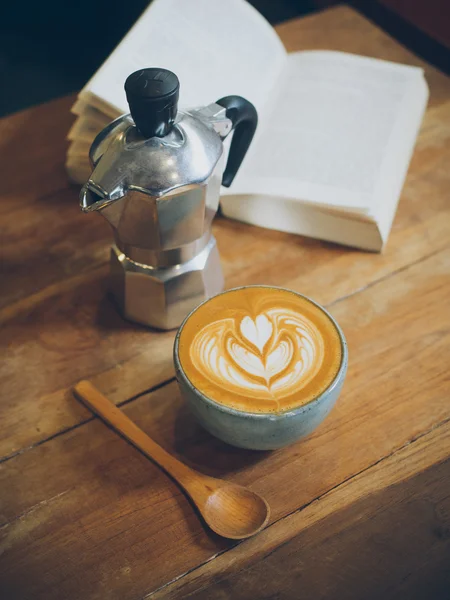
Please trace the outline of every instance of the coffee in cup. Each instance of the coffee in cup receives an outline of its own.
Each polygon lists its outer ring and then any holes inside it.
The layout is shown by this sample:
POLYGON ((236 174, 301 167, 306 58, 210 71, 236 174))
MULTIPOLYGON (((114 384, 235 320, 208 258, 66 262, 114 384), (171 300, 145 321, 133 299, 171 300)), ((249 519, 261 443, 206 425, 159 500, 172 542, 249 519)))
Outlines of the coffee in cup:
MULTIPOLYGON (((211 407, 215 408, 219 420, 212 428, 214 433, 226 441, 247 447, 261 446, 258 442, 236 443, 235 435, 221 435, 220 421, 224 413, 245 417, 266 417, 267 424, 286 414, 310 412, 315 401, 328 396, 331 390, 342 385, 347 363, 345 339, 337 324, 325 310, 313 301, 293 291, 269 286, 249 286, 227 291, 204 302, 191 313, 180 328, 175 345, 175 363, 181 388, 190 399, 196 398, 194 412, 209 430, 211 407), (198 402, 209 405, 209 410, 199 415, 198 402)), ((262 447, 279 447, 279 440, 262 441, 262 447)), ((309 415, 308 422, 315 422, 309 415)))

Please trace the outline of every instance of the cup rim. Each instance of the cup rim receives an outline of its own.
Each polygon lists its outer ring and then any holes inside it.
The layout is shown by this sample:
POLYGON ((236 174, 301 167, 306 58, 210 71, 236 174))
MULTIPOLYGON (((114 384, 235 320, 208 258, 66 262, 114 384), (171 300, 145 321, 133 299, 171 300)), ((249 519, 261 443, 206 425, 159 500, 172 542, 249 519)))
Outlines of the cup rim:
POLYGON ((276 420, 285 418, 305 412, 309 410, 316 404, 333 392, 336 387, 341 383, 341 379, 345 375, 348 363, 348 350, 346 338, 341 328, 331 314, 321 305, 310 297, 291 289, 273 285, 261 284, 252 284, 239 286, 225 290, 203 301, 188 313, 178 329, 174 342, 173 357, 177 376, 180 375, 189 388, 203 400, 207 404, 225 413, 237 416, 251 418, 276 420), (297 407, 292 409, 275 413, 263 412, 256 412, 239 410, 222 404, 207 396, 192 383, 183 368, 178 352, 180 336, 184 326, 191 316, 205 304, 216 297, 221 295, 248 288, 262 288, 277 289, 289 292, 301 297, 312 303, 330 319, 338 334, 341 346, 341 359, 339 368, 334 378, 327 387, 320 395, 297 407))

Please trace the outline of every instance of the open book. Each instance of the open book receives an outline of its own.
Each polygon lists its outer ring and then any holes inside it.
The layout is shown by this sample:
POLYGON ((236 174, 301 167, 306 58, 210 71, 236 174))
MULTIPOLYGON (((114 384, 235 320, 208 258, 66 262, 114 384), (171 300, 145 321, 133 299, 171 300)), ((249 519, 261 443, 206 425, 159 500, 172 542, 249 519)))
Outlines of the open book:
POLYGON ((79 116, 69 134, 70 144, 66 165, 70 177, 81 184, 90 176, 88 153, 93 137, 110 121, 128 110, 123 86, 127 75, 140 68, 154 66, 172 70, 180 79, 180 109, 203 106, 229 94, 242 95, 254 104, 259 114, 258 130, 248 153, 230 189, 223 188, 221 207, 224 215, 256 225, 309 236, 375 251, 381 250, 388 236, 428 96, 428 89, 421 69, 339 52, 307 51, 288 54, 273 29, 256 10, 243 0, 227 0, 226 10, 222 0, 154 0, 107 60, 80 93, 72 111, 79 116))

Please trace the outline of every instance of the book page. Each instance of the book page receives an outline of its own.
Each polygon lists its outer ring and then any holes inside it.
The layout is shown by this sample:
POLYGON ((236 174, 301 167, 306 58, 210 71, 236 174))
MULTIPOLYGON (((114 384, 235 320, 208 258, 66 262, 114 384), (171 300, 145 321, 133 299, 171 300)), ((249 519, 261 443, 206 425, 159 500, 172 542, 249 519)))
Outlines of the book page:
POLYGON ((180 81, 180 108, 188 108, 209 104, 226 95, 241 95, 253 102, 258 111, 262 111, 266 100, 286 61, 286 51, 274 30, 256 10, 243 0, 154 0, 123 40, 85 87, 80 95, 90 92, 122 112, 129 112, 124 89, 124 83, 128 75, 141 68, 150 67, 166 68, 176 73, 180 81))
POLYGON ((373 197, 390 139, 400 115, 407 107, 408 95, 423 73, 421 69, 338 52, 313 51, 295 53, 288 56, 283 77, 283 82, 254 147, 250 153, 230 192, 234 194, 267 194, 354 211, 371 212, 373 197))

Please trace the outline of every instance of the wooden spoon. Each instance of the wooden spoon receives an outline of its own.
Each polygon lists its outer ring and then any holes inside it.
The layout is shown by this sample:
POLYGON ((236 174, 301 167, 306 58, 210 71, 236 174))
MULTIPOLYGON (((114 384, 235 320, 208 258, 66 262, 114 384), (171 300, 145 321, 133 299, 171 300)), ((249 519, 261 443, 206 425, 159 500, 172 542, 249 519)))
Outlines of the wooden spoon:
POLYGON ((234 539, 242 539, 252 536, 265 527, 270 515, 270 508, 264 498, 244 487, 201 474, 182 463, 169 454, 133 423, 127 416, 88 381, 81 381, 74 387, 74 392, 88 407, 161 467, 183 488, 197 507, 205 521, 212 530, 223 537, 234 539))

